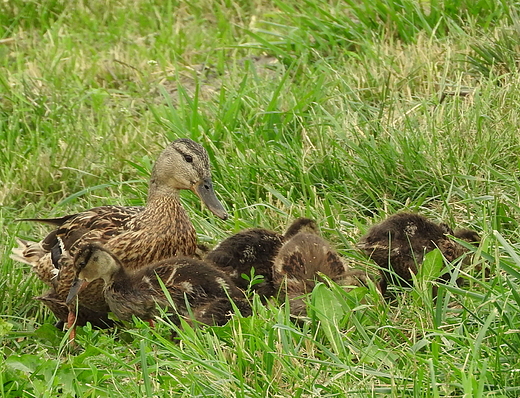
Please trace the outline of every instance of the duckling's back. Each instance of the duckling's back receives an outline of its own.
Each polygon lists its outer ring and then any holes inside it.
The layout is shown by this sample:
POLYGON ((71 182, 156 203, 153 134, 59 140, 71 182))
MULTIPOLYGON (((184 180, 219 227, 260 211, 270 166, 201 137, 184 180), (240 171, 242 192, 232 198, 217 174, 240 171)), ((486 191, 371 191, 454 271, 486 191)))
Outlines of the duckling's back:
POLYGON ((274 279, 277 286, 283 285, 286 279, 287 291, 297 292, 303 294, 311 291, 315 284, 315 280, 318 276, 321 273, 334 280, 344 274, 347 268, 341 258, 330 246, 325 240, 315 234, 307 233, 298 233, 284 244, 280 250, 274 261, 274 279))
POLYGON ((417 273, 418 267, 422 262, 426 253, 438 248, 446 259, 451 262, 455 260, 466 250, 446 235, 459 235, 460 239, 477 242, 480 238, 476 232, 468 230, 459 230, 455 232, 446 224, 437 224, 418 214, 402 212, 392 216, 382 222, 371 227, 365 236, 363 236, 357 246, 361 249, 381 267, 382 278, 380 284, 381 290, 384 294, 388 282, 399 285, 410 285, 412 281, 412 275, 417 273))
POLYGON ((390 217, 382 222, 371 227, 367 234, 361 239, 360 246, 365 247, 369 250, 373 248, 396 246, 398 244, 408 242, 408 246, 410 246, 409 242, 414 241, 420 244, 427 245, 431 245, 430 241, 436 241, 443 238, 446 233, 453 233, 449 227, 444 224, 435 224, 419 214, 407 213, 400 213, 390 217))
POLYGON ((246 289, 250 283, 241 276, 244 274, 249 276, 253 267, 255 271, 255 275, 264 275, 264 282, 254 286, 260 295, 271 296, 274 292, 272 285, 272 270, 273 258, 275 254, 281 246, 283 241, 283 236, 273 231, 260 228, 256 228, 243 231, 231 236, 223 241, 214 249, 206 255, 205 260, 213 264, 230 276, 236 285, 242 289, 246 289))

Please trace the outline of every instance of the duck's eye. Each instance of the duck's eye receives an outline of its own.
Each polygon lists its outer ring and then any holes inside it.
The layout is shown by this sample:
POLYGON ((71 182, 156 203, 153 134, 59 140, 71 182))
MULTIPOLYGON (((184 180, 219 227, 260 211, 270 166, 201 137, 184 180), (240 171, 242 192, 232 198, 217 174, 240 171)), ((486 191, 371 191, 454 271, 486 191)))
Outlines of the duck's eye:
POLYGON ((193 161, 193 157, 190 155, 184 155, 184 158, 187 163, 192 163, 193 161))

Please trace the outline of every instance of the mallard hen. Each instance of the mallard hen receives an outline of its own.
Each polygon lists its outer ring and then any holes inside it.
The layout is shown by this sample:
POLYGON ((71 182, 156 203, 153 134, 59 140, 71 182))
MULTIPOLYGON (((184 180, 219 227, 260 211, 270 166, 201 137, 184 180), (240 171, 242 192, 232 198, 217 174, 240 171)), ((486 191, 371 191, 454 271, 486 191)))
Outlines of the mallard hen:
MULTIPOLYGON (((161 153, 152 170, 147 201, 145 207, 102 206, 79 213, 52 219, 28 219, 47 223, 57 227, 40 242, 31 242, 19 239, 19 247, 13 249, 12 258, 31 265, 39 278, 51 286, 52 290, 40 298, 57 316, 63 323, 63 307, 74 277, 73 258, 78 245, 88 242, 102 242, 128 270, 137 269, 144 264, 148 264, 177 255, 193 256, 197 249, 197 239, 195 229, 180 201, 179 192, 182 189, 192 190, 214 214, 223 219, 227 219, 227 213, 216 197, 213 188, 208 154, 202 146, 188 139, 178 139, 173 142, 161 153)), ((103 280, 94 281, 78 296, 79 306, 77 324, 82 325, 88 321, 99 324, 97 317, 107 321, 108 306, 103 297, 103 280), (84 306, 89 310, 81 310, 84 306)), ((71 315, 68 321, 69 325, 75 318, 71 315)))
POLYGON ((262 275, 265 279, 251 288, 262 296, 269 297, 276 293, 272 278, 273 260, 282 244, 300 231, 317 231, 317 226, 314 220, 307 218, 299 218, 294 220, 283 235, 276 232, 261 228, 254 228, 245 230, 228 237, 203 258, 228 274, 238 287, 245 290, 249 285, 249 281, 241 275, 250 276, 253 268, 256 275, 262 275))
POLYGON ((321 237, 312 233, 298 233, 283 244, 274 260, 273 277, 275 287, 283 294, 288 294, 291 315, 304 316, 306 312, 306 305, 302 296, 313 291, 317 281, 321 279, 320 275, 324 275, 340 285, 345 286, 366 286, 369 276, 365 271, 350 268, 334 249, 321 237))
POLYGON ((175 257, 140 267, 134 271, 128 270, 111 251, 99 244, 89 243, 81 246, 77 251, 74 263, 77 277, 73 283, 66 301, 71 302, 80 291, 93 281, 100 279, 104 281, 103 293, 110 309, 120 320, 130 321, 133 316, 150 321, 160 314, 158 306, 176 314, 172 319, 178 326, 180 317, 190 318, 191 313, 197 322, 210 325, 221 325, 227 322, 233 310, 230 297, 245 316, 250 315, 251 309, 241 290, 237 288, 226 274, 201 260, 185 257, 175 257), (170 302, 161 285, 165 288, 171 298, 170 302))
MULTIPOLYGON (((423 260, 426 253, 438 248, 449 263, 454 261, 468 250, 447 236, 451 235, 471 243, 478 243, 481 239, 475 231, 464 229, 453 231, 447 224, 437 224, 418 214, 404 212, 393 215, 382 222, 371 227, 366 235, 362 237, 358 245, 371 259, 377 263, 381 270, 380 290, 384 294, 387 289, 388 283, 404 286, 412 286, 412 273, 416 275, 418 268, 423 260)), ((450 274, 442 275, 442 279, 448 279, 450 274)))

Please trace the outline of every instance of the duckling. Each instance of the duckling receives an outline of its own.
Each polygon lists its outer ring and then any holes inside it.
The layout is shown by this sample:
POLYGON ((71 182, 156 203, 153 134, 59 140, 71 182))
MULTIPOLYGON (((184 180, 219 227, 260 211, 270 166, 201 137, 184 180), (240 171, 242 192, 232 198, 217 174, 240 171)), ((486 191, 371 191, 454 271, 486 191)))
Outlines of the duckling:
MULTIPOLYGON (((19 247, 13 249, 12 258, 30 265, 41 280, 51 286, 50 296, 64 304, 74 278, 73 259, 78 246, 86 242, 99 242, 104 244, 128 270, 136 270, 144 264, 148 264, 177 255, 191 256, 197 253, 197 241, 195 229, 180 201, 179 192, 182 189, 192 190, 215 215, 225 220, 228 215, 215 195, 211 178, 209 156, 202 146, 188 139, 179 139, 174 141, 161 153, 152 170, 147 201, 145 207, 102 206, 74 214, 52 219, 26 219, 30 221, 38 221, 53 225, 55 228, 41 242, 31 242, 19 239, 18 243, 19 247)), ((56 311, 56 316, 70 325, 75 321, 79 325, 84 325, 88 321, 97 323, 96 319, 81 314, 97 314, 104 318, 109 308, 103 297, 103 280, 91 282, 78 297, 79 307, 87 307, 89 311, 77 311, 79 316, 77 320, 73 317, 74 309, 65 320, 61 310, 56 311)), ((52 304, 51 310, 57 306, 52 304)))
MULTIPOLYGON (((452 262, 466 252, 465 248, 451 239, 446 235, 451 235, 472 243, 478 243, 481 239, 475 231, 465 229, 454 231, 447 224, 437 224, 418 214, 404 212, 393 215, 382 222, 371 227, 365 236, 361 238, 358 247, 377 263, 381 269, 381 279, 379 285, 381 292, 386 293, 388 283, 404 286, 412 286, 412 275, 417 273, 417 268, 422 262, 426 253, 438 247, 447 261, 452 262)), ((442 279, 448 279, 450 274, 442 275, 442 279)))
POLYGON ((262 275, 265 279, 252 287, 260 296, 269 297, 275 294, 276 290, 273 284, 272 274, 273 260, 282 244, 300 231, 317 231, 317 226, 314 220, 307 218, 298 218, 292 222, 284 235, 262 228, 252 228, 234 234, 223 241, 203 258, 227 273, 238 287, 245 290, 249 285, 249 281, 243 278, 242 275, 250 275, 253 267, 256 275, 262 275))
POLYGON ((157 306, 177 314, 172 319, 175 324, 180 325, 180 317, 189 317, 192 311, 194 319, 198 322, 210 325, 222 325, 228 321, 233 308, 229 298, 236 302, 243 315, 250 316, 251 309, 241 290, 237 288, 226 274, 203 261, 187 257, 175 257, 140 267, 135 270, 129 270, 108 248, 97 243, 87 243, 78 248, 74 261, 76 278, 72 284, 66 302, 71 302, 81 290, 93 281, 100 279, 104 282, 103 294, 110 309, 120 320, 130 321, 133 316, 150 321, 161 313, 157 306), (171 303, 163 289, 163 285, 171 298, 171 303))
POLYGON ((302 296, 313 291, 317 281, 321 279, 320 275, 324 275, 342 286, 367 286, 369 277, 365 271, 350 268, 334 249, 323 238, 311 233, 300 232, 283 244, 274 260, 273 277, 275 287, 289 297, 291 314, 295 316, 306 316, 306 305, 302 296))

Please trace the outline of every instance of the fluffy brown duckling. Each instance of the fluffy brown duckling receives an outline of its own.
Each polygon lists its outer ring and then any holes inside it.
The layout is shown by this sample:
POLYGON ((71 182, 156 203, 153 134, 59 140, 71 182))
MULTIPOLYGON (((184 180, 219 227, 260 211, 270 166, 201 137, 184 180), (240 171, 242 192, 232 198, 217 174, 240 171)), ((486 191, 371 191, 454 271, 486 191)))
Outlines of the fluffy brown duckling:
POLYGON ((230 276, 234 283, 240 288, 246 290, 249 285, 249 281, 243 278, 243 274, 250 276, 253 267, 255 274, 264 276, 263 282, 257 284, 252 287, 260 296, 269 297, 276 293, 276 289, 273 284, 273 261, 278 251, 282 247, 283 243, 301 231, 317 232, 317 226, 314 220, 307 218, 299 218, 294 220, 283 235, 276 232, 261 228, 248 229, 234 234, 223 241, 203 258, 210 262, 230 276))
POLYGON ((19 239, 19 247, 13 249, 12 258, 31 265, 40 279, 51 286, 51 290, 43 296, 43 300, 61 321, 83 325, 88 321, 92 323, 109 322, 107 315, 109 308, 103 297, 103 280, 93 281, 79 296, 79 306, 89 310, 72 310, 67 318, 63 320, 63 307, 74 278, 73 259, 78 246, 86 242, 99 242, 104 244, 119 260, 128 269, 137 269, 144 264, 148 264, 177 255, 196 256, 197 246, 197 239, 194 227, 180 201, 179 191, 183 189, 192 190, 214 214, 223 219, 227 218, 226 211, 216 197, 213 188, 208 154, 202 146, 188 139, 179 139, 172 142, 160 155, 154 166, 151 176, 147 201, 145 207, 102 206, 71 215, 53 219, 30 219, 54 225, 55 229, 39 242, 31 242, 19 239), (76 312, 79 318, 73 317, 76 312))
POLYGON ((286 293, 289 299, 291 315, 304 316, 306 312, 306 305, 302 296, 312 291, 323 274, 341 286, 367 286, 369 277, 365 271, 349 268, 336 251, 323 238, 311 233, 298 233, 282 245, 274 261, 273 276, 275 286, 281 293, 286 293))
POLYGON ((78 293, 93 281, 100 279, 104 282, 103 294, 110 309, 120 320, 129 321, 135 316, 152 324, 153 319, 160 314, 159 307, 175 314, 172 319, 175 324, 180 325, 180 317, 189 318, 191 312, 196 321, 210 325, 222 325, 228 321, 233 308, 229 298, 233 300, 244 316, 250 315, 251 309, 241 290, 237 288, 226 274, 201 260, 185 257, 176 257, 160 261, 131 271, 108 249, 100 244, 88 243, 78 249, 74 262, 77 276, 72 285, 66 301, 68 303, 74 300, 78 293), (161 282, 171 298, 171 303, 162 289, 161 282))
MULTIPOLYGON (((446 235, 451 235, 471 243, 478 243, 481 239, 475 231, 464 229, 454 231, 445 224, 437 224, 418 214, 404 212, 393 215, 382 222, 371 227, 366 235, 362 237, 358 245, 370 258, 376 262, 381 269, 380 291, 385 294, 389 283, 404 286, 412 286, 412 273, 416 275, 418 268, 423 260, 426 253, 438 248, 448 262, 453 262, 468 250, 446 235)), ((449 273, 441 277, 445 280, 449 278, 449 273)))

